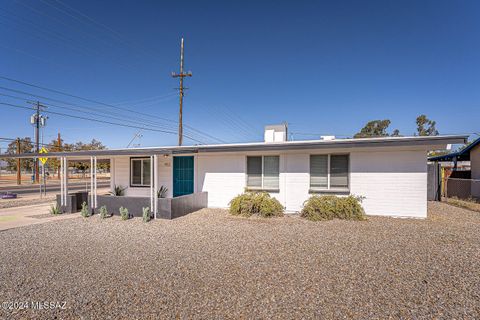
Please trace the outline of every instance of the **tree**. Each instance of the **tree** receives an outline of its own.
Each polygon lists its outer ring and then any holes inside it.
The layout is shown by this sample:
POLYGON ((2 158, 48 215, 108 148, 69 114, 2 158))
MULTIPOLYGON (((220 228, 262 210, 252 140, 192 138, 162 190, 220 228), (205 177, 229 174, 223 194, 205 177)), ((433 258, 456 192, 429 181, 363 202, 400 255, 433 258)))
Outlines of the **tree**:
MULTIPOLYGON (((369 121, 358 133, 354 135, 354 138, 360 138, 379 137, 383 137, 388 136, 390 135, 386 132, 391 122, 390 120, 386 119, 384 120, 377 120, 369 121)), ((392 136, 400 136, 400 133, 398 129, 395 129, 392 134, 392 136)))
POLYGON ((439 133, 436 129, 436 122, 427 118, 426 115, 422 114, 416 118, 417 130, 417 131, 416 135, 423 136, 435 136, 439 134, 439 133))
POLYGON ((395 129, 391 135, 393 137, 400 137, 401 135, 400 136, 400 131, 397 129, 395 129))
MULTIPOLYGON (((26 138, 20 139, 20 153, 32 153, 34 148, 31 139, 28 137, 24 137, 26 138)), ((33 159, 21 159, 21 170, 25 170, 33 168, 33 159)), ((17 143, 15 140, 8 144, 6 154, 17 154, 17 143)), ((17 170, 17 163, 16 159, 7 159, 7 168, 10 170, 17 170)))
MULTIPOLYGON (((107 148, 99 141, 95 139, 92 139, 90 143, 84 143, 80 141, 75 143, 76 144, 72 145, 72 150, 78 151, 87 150, 102 150, 107 148)), ((85 178, 85 176, 86 171, 90 168, 90 162, 78 161, 77 161, 73 163, 73 167, 82 172, 82 174, 85 178)), ((111 166, 110 165, 109 163, 100 162, 97 164, 98 168, 107 169, 111 166)))

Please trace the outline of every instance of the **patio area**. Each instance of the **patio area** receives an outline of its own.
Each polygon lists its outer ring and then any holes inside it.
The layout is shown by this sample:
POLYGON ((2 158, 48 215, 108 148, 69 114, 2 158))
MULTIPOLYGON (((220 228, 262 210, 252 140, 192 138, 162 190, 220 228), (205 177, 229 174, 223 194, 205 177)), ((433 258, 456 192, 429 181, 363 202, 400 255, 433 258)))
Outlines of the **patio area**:
POLYGON ((16 317, 25 319, 78 318, 100 318, 106 315, 115 319, 138 318, 146 319, 167 318, 367 318, 371 319, 400 318, 480 318, 480 250, 480 214, 441 203, 429 203, 429 218, 424 220, 371 217, 366 222, 332 221, 315 223, 293 216, 268 219, 231 217, 225 210, 205 209, 174 220, 159 219, 145 224, 139 218, 123 222, 117 217, 102 220, 97 217, 70 219, 0 232, 0 240, 4 245, 0 258, 0 295, 4 301, 36 301, 65 302, 67 309, 0 311, 0 318, 16 317))

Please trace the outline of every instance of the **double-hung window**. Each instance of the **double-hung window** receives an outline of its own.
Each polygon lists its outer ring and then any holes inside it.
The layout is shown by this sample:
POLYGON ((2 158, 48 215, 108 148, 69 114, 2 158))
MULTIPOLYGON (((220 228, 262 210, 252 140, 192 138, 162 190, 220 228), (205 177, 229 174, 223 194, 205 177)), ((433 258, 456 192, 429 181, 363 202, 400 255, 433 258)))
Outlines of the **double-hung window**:
POLYGON ((131 158, 130 167, 130 175, 131 173, 130 182, 131 187, 150 187, 150 158, 131 158))
POLYGON ((310 187, 311 191, 349 191, 349 155, 341 155, 327 154, 325 155, 310 155, 310 187))
POLYGON ((279 189, 279 156, 247 156, 247 188, 254 190, 267 190, 275 191, 279 189))

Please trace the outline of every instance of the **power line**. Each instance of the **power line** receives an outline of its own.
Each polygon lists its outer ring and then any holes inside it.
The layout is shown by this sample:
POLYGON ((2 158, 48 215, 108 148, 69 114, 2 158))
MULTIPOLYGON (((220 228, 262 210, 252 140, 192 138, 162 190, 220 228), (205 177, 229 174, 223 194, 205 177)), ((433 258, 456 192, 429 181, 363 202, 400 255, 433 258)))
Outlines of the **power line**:
MULTIPOLYGON (((53 89, 48 88, 34 84, 0 75, 0 79, 3 79, 12 82, 39 89, 66 96, 77 99, 96 104, 102 105, 107 107, 124 111, 149 117, 152 117, 166 121, 173 122, 177 122, 170 119, 164 118, 141 112, 132 110, 124 107, 117 106, 92 99, 86 98, 76 95, 68 93, 53 89)), ((220 142, 224 142, 224 141, 209 134, 203 132, 190 126, 186 125, 184 126, 196 132, 214 139, 220 142)))
MULTIPOLYGON (((94 110, 94 112, 85 112, 84 110, 80 109, 57 105, 49 103, 45 103, 45 105, 49 107, 60 108, 72 111, 79 112, 102 117, 105 117, 105 114, 98 113, 96 109, 85 107, 80 107, 78 108, 82 108, 94 110)), ((0 96, 5 96, 14 99, 25 101, 25 99, 21 97, 6 94, 0 93, 0 96)), ((152 127, 156 127, 164 129, 171 129, 173 128, 165 126, 157 125, 149 125, 152 127)), ((111 118, 117 120, 123 121, 126 119, 113 116, 108 116, 111 118)), ((133 121, 134 122, 141 125, 145 125, 144 121, 133 121)), ((132 123, 132 118, 128 120, 132 123)))
POLYGON ((92 33, 87 31, 83 28, 75 28, 75 27, 72 23, 68 23, 57 17, 53 15, 48 14, 38 9, 26 4, 19 1, 17 3, 24 7, 28 9, 49 19, 51 19, 55 20, 68 28, 74 28, 80 32, 80 33, 85 34, 89 37, 95 39, 96 39, 104 44, 113 48, 117 45, 110 43, 101 37, 99 37, 96 33, 92 33))
MULTIPOLYGON (((56 99, 49 98, 44 96, 32 94, 23 91, 7 88, 0 86, 0 90, 1 89, 18 93, 38 98, 61 103, 76 107, 83 109, 93 110, 95 112, 101 111, 94 108, 89 107, 71 103, 56 99)), ((153 123, 153 126, 160 128, 165 129, 175 130, 176 129, 165 125, 159 125, 153 121, 136 117, 140 122, 141 125, 145 125, 145 122, 149 123, 153 123)), ((89 114, 90 113, 83 111, 85 110, 80 110, 63 106, 55 105, 48 102, 48 106, 56 107, 74 111, 81 112, 89 114)), ((125 121, 123 115, 112 112, 107 112, 111 117, 116 119, 115 120, 125 121), (114 117, 117 115, 122 118, 114 117), (111 115, 115 115, 113 117, 111 115)), ((0 95, 4 96, 23 101, 25 101, 25 99, 21 97, 0 93, 0 95)), ((188 133, 189 136, 194 137, 197 135, 188 133)), ((106 114, 95 114, 104 117, 106 114)), ((131 122, 135 117, 133 119, 131 118, 127 119, 131 122)), ((202 139, 197 137, 196 136, 197 140, 202 139)), ((137 120, 136 123, 140 123, 137 120)), ((202 135, 207 135, 206 133, 202 135)))
MULTIPOLYGON (((41 39, 49 41, 64 48, 66 44, 69 44, 71 48, 81 55, 86 55, 92 57, 101 57, 110 63, 130 72, 138 70, 138 68, 130 64, 121 62, 115 57, 97 50, 92 49, 82 45, 78 41, 53 31, 44 28, 20 17, 6 10, 2 10, 9 15, 0 15, 3 17, 15 21, 13 18, 17 19, 16 23, 20 23, 26 30, 18 29, 27 35, 34 38, 36 37, 41 39), (34 28, 30 28, 23 25, 29 25, 34 28), (38 33, 35 35, 32 31, 38 33), (52 40, 53 37, 57 41, 52 40)), ((42 58, 37 57, 17 49, 10 48, 11 50, 15 50, 34 58, 43 60, 52 63, 52 62, 42 58)), ((12 27, 9 24, 0 22, 8 27, 12 27)))
MULTIPOLYGON (((85 19, 102 28, 115 36, 119 41, 124 43, 127 46, 131 48, 136 50, 141 49, 145 53, 151 56, 156 58, 156 53, 154 52, 150 53, 150 52, 144 49, 137 44, 124 38, 120 33, 114 30, 108 26, 100 22, 98 22, 94 19, 77 9, 70 6, 63 2, 59 0, 54 1, 58 3, 76 13, 85 19)), ((44 0, 42 1, 72 17, 86 25, 90 25, 79 19, 70 13, 65 10, 53 5, 53 4, 49 3, 44 0)))
MULTIPOLYGON (((152 131, 156 132, 160 132, 170 134, 176 134, 176 132, 164 130, 143 127, 131 125, 112 122, 104 120, 94 119, 80 116, 76 116, 63 113, 56 112, 50 111, 44 111, 44 113, 52 114, 57 115, 73 118, 102 123, 106 124, 132 128, 152 131)), ((0 102, 0 104, 12 107, 24 109, 31 110, 31 108, 27 107, 10 104, 8 103, 0 102)), ((188 138, 192 140, 197 142, 202 143, 202 142, 189 136, 185 135, 188 138)))
POLYGON ((147 103, 154 101, 156 101, 160 99, 169 98, 172 96, 176 96, 177 94, 178 93, 174 91, 169 93, 168 94, 155 96, 139 99, 134 100, 130 100, 119 102, 111 103, 114 105, 126 105, 124 104, 133 105, 137 105, 147 103))

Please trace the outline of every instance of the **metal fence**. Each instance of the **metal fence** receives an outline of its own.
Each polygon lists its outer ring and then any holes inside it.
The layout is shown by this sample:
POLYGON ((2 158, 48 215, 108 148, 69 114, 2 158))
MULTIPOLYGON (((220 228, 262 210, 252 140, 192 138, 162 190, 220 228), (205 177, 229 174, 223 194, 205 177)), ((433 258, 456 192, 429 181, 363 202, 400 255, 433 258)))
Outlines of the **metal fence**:
POLYGON ((451 178, 447 178, 443 180, 442 197, 456 197, 461 199, 465 199, 474 198, 480 199, 480 179, 471 179, 451 178))

